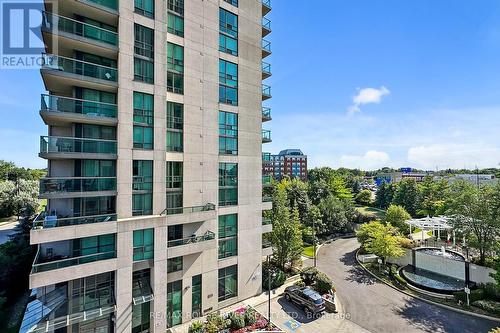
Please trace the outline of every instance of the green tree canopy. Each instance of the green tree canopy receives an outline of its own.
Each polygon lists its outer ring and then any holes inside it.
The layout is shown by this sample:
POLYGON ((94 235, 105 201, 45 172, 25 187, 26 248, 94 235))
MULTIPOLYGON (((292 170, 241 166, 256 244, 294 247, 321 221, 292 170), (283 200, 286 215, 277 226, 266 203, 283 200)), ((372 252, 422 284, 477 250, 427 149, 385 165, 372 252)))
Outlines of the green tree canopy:
POLYGON ((410 215, 402 206, 396 205, 390 205, 386 212, 385 221, 398 229, 401 233, 405 234, 409 234, 409 226, 404 222, 412 218, 410 215))

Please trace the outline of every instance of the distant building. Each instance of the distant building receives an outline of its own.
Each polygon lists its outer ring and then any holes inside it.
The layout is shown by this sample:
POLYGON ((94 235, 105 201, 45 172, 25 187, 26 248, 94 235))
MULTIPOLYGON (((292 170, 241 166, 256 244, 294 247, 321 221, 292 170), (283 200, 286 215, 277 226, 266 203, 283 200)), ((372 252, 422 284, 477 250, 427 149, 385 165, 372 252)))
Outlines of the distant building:
POLYGON ((299 178, 303 180, 307 180, 307 155, 304 155, 300 149, 287 149, 282 151, 277 155, 272 155, 268 153, 263 153, 263 174, 272 176, 275 180, 281 180, 284 176, 288 176, 291 178, 299 178))
POLYGON ((423 181, 426 176, 432 176, 432 173, 426 172, 415 172, 410 168, 402 168, 398 170, 400 171, 384 173, 380 173, 375 176, 375 183, 379 186, 384 182, 389 184, 396 183, 400 182, 401 180, 410 178, 415 180, 417 182, 423 181))
POLYGON ((485 185, 490 184, 495 184, 499 182, 499 179, 495 175, 491 174, 458 174, 450 176, 438 176, 434 177, 435 180, 439 180, 444 179, 451 183, 459 180, 463 180, 469 182, 473 184, 485 185))

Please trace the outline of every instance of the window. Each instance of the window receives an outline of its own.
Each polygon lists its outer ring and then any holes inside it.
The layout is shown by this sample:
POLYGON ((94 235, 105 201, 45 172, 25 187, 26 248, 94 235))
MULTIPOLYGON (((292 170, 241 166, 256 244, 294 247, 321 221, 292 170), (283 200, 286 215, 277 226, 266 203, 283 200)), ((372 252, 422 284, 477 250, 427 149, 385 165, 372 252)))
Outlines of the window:
POLYGON ((184 35, 184 19, 180 16, 174 14, 170 12, 168 12, 168 16, 167 21, 168 19, 168 24, 167 29, 168 33, 174 34, 178 36, 183 37, 184 35))
POLYGON ((237 214, 227 215, 219 216, 218 227, 219 244, 218 245, 218 258, 221 259, 237 255, 237 231, 238 229, 237 214))
POLYGON ((116 161, 106 160, 74 160, 74 173, 75 177, 116 177, 116 161))
POLYGON ((75 313, 98 308, 103 307, 111 306, 115 304, 114 289, 115 285, 114 276, 114 272, 109 272, 96 275, 88 276, 84 278, 76 279, 72 281, 72 286, 69 291, 71 295, 67 296, 72 300, 67 308, 71 313, 75 313))
POLYGON ((147 17, 152 18, 154 18, 154 0, 135 0, 135 12, 147 17))
POLYGON ((218 301, 220 302, 237 296, 237 265, 219 269, 218 274, 218 301))
POLYGON ((169 328, 181 324, 182 320, 182 280, 177 281, 173 282, 167 284, 167 327, 169 328))
POLYGON ((75 124, 75 137, 80 138, 98 139, 103 140, 116 140, 116 127, 96 125, 84 124, 75 124))
POLYGON ((184 12, 184 0, 168 0, 167 6, 168 10, 172 11, 182 16, 183 16, 184 12))
POLYGON ((233 5, 234 6, 238 7, 238 0, 224 0, 224 1, 233 5))
POLYGON ((167 260, 167 273, 170 273, 180 271, 183 269, 183 257, 182 256, 173 258, 167 260))
POLYGON ((198 318, 202 316, 202 276, 201 274, 192 277, 192 318, 198 318))
POLYGON ((134 300, 134 304, 132 306, 132 333, 145 333, 149 332, 150 326, 150 301, 141 301, 140 304, 135 305, 135 300, 145 297, 147 299, 151 299, 152 294, 150 270, 146 268, 145 270, 135 271, 133 273, 132 292, 132 296, 134 300))
POLYGON ((238 55, 238 40, 228 36, 221 33, 219 36, 219 51, 227 53, 236 56, 238 55))
POLYGON ((133 95, 133 100, 134 114, 133 119, 134 123, 145 124, 152 126, 153 125, 154 105, 154 96, 146 93, 134 92, 133 95))
MULTIPOLYGON (((98 236, 88 237, 77 239, 73 239, 73 250, 72 257, 88 256, 99 253, 104 254, 109 254, 109 256, 105 255, 100 257, 100 259, 109 259, 115 257, 116 244, 115 243, 115 234, 107 234, 98 236)), ((86 262, 95 261, 95 258, 88 257, 88 261, 84 258, 80 259, 81 263, 86 262)))
POLYGON ((171 102, 167 102, 167 114, 166 118, 167 124, 167 140, 166 138, 167 145, 166 150, 172 152, 183 152, 183 105, 181 104, 171 102))
POLYGON ((238 65, 221 59, 219 61, 219 102, 234 105, 238 105, 238 99, 237 101, 238 94, 237 90, 238 84, 238 65))
POLYGON ((147 215, 152 215, 152 202, 153 180, 153 161, 133 160, 133 177, 132 188, 133 192, 132 199, 132 212, 134 216, 147 215))
POLYGON ((172 43, 167 43, 167 90, 174 93, 183 94, 183 83, 184 77, 183 73, 184 67, 184 51, 183 47, 172 43))
POLYGON ((219 111, 219 154, 238 155, 238 115, 234 113, 219 111))
POLYGON ((182 190, 177 190, 179 191, 167 192, 166 197, 166 203, 167 215, 174 214, 181 214, 183 211, 183 195, 182 190))
POLYGON ((219 50, 223 52, 238 56, 238 17, 234 14, 221 8, 219 10, 219 27, 220 31, 219 38, 219 50))
POLYGON ((137 55, 151 59, 155 58, 154 57, 154 30, 143 26, 138 24, 134 24, 135 35, 134 47, 134 51, 135 55, 137 55))
POLYGON ((138 230, 133 231, 133 260, 136 261, 152 259, 154 254, 154 229, 150 229, 138 230))
POLYGON ((116 196, 109 196, 107 197, 98 197, 76 198, 73 199, 73 212, 72 216, 76 217, 81 216, 89 216, 109 214, 114 214, 116 211, 116 196))
POLYGON ((147 302, 140 304, 136 305, 132 304, 132 333, 143 333, 150 332, 150 315, 151 311, 150 306, 151 302, 147 302))
POLYGON ((133 148, 153 150, 153 127, 146 127, 142 126, 134 125, 133 130, 133 148))
POLYGON ((238 188, 237 183, 238 169, 237 164, 231 163, 219 163, 219 206, 224 206, 237 205, 238 201, 238 188))
POLYGON ((181 162, 166 162, 166 186, 167 190, 170 189, 182 189, 183 181, 183 163, 181 162))
POLYGON ((154 83, 154 63, 151 61, 135 57, 134 58, 134 80, 152 84, 154 83))

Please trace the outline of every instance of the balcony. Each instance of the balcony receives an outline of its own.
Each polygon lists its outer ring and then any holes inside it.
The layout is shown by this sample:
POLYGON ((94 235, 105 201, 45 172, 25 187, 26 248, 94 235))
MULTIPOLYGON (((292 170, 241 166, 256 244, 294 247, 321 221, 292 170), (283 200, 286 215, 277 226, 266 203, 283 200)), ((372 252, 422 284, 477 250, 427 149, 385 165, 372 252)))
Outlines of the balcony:
POLYGON ((62 218, 56 215, 48 215, 45 211, 36 216, 33 222, 33 230, 38 230, 50 228, 81 225, 117 221, 117 214, 107 214, 90 216, 76 217, 66 217, 62 218))
POLYGON ((40 114, 42 118, 47 125, 57 125, 75 123, 84 123, 104 125, 110 125, 112 126, 117 124, 117 105, 113 104, 73 98, 53 95, 41 94, 41 105, 40 114))
POLYGON ((69 137, 49 136, 41 136, 40 141, 40 150, 39 157, 47 159, 117 159, 117 144, 116 140, 108 140, 90 139, 69 137))
POLYGON ((187 214, 199 212, 214 211, 215 211, 215 205, 210 203, 207 204, 203 206, 186 207, 172 208, 167 208, 160 214, 162 215, 166 215, 187 214))
POLYGON ((118 50, 118 32, 105 29, 98 26, 79 21, 66 17, 56 15, 52 13, 44 12, 43 17, 41 30, 44 35, 44 39, 48 45, 52 45, 52 38, 58 38, 58 44, 68 49, 77 49, 89 53, 102 55, 108 57, 115 57, 118 50))
POLYGON ((44 258, 40 253, 40 247, 33 263, 32 268, 31 274, 39 273, 74 266, 109 259, 116 258, 116 252, 115 250, 91 254, 75 257, 55 256, 51 258, 44 258), (59 258, 61 259, 54 259, 59 258))
POLYGON ((272 176, 270 175, 263 175, 262 178, 262 182, 263 186, 271 186, 272 180, 272 176))
POLYGON ((263 195, 262 198, 262 202, 264 203, 268 202, 272 202, 272 196, 267 195, 263 195))
MULTIPOLYGON (((272 120, 271 112, 271 108, 267 107, 262 107, 262 122, 264 122, 272 120)), ((270 158, 270 156, 268 157, 270 158)), ((270 161, 270 159, 268 160, 270 161)))
POLYGON ((263 59, 267 57, 272 54, 271 49, 271 42, 268 41, 264 39, 263 38, 261 43, 262 53, 262 57, 263 59))
POLYGON ((118 73, 116 68, 109 67, 97 64, 66 57, 49 54, 43 54, 43 63, 41 67, 41 73, 47 91, 62 91, 69 86, 76 86, 93 89, 116 92, 117 86, 118 73))
POLYGON ((264 101, 271 98, 271 87, 263 84, 262 87, 262 100, 264 101))
POLYGON ((266 62, 262 62, 262 66, 261 64, 262 70, 262 78, 263 80, 268 78, 272 75, 271 70, 271 64, 270 64, 266 62))
POLYGON ((268 14, 271 10, 272 9, 271 4, 271 0, 262 0, 262 16, 264 16, 268 14))
POLYGON ((271 153, 263 152, 262 154, 262 158, 263 162, 270 162, 271 160, 271 153))
POLYGON ((70 198, 96 196, 111 196, 116 195, 116 177, 66 177, 64 178, 42 178, 40 181, 40 198, 52 199, 57 198, 70 198))
POLYGON ((269 130, 262 130, 262 143, 268 143, 272 142, 271 135, 271 131, 269 130))
POLYGON ((203 235, 199 236, 194 235, 187 238, 168 241, 167 244, 167 258, 175 258, 175 257, 188 255, 202 252, 209 249, 216 248, 217 246, 215 233, 208 231, 203 235))
POLYGON ((273 251, 272 245, 270 241, 265 239, 263 239, 262 242, 262 256, 267 256, 272 255, 273 251))
POLYGON ((262 37, 264 37, 271 33, 271 22, 268 18, 264 17, 262 19, 262 37))

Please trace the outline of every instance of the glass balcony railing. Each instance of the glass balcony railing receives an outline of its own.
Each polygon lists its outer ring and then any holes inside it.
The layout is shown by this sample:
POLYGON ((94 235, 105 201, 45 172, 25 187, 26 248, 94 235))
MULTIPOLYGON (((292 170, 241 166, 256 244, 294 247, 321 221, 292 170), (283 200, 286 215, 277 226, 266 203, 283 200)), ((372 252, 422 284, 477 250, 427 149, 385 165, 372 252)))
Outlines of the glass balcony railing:
POLYGON ((193 244, 199 243, 215 239, 215 233, 211 232, 212 231, 207 231, 204 235, 200 236, 194 236, 182 239, 168 241, 167 243, 167 247, 175 247, 184 245, 193 244))
POLYGON ((67 137, 49 136, 42 136, 40 139, 40 153, 80 153, 103 154, 117 154, 117 144, 116 140, 107 140, 91 139, 67 137))
POLYGON ((41 94, 41 111, 59 112, 70 113, 101 117, 110 118, 117 118, 117 105, 113 104, 73 98, 51 95, 41 94))
POLYGON ((111 82, 117 82, 117 69, 92 63, 56 55, 48 54, 43 54, 43 60, 42 69, 47 70, 51 70, 69 73, 83 76, 95 79, 99 79, 111 82))
POLYGON ((261 45, 262 49, 265 53, 269 54, 273 53, 271 51, 271 42, 264 39, 262 39, 262 41, 261 45))
POLYGON ((264 17, 262 19, 262 27, 267 30, 270 31, 271 31, 271 22, 268 18, 264 17))
POLYGON ((262 202, 272 202, 272 197, 268 195, 263 195, 262 198, 262 202))
POLYGON ((262 177, 262 181, 263 185, 271 185, 272 177, 271 175, 263 175, 262 177))
POLYGON ((266 120, 270 120, 272 119, 271 112, 271 108, 267 107, 262 107, 262 118, 266 120))
POLYGON ((270 241, 268 240, 262 240, 262 249, 266 249, 272 247, 272 245, 270 241))
POLYGON ((116 177, 69 177, 67 178, 42 178, 40 181, 40 194, 66 193, 85 192, 112 191, 116 191, 116 177))
POLYGON ((37 215, 33 222, 33 229, 38 230, 38 229, 58 227, 71 226, 89 224, 106 222, 115 221, 117 220, 117 214, 107 214, 90 216, 76 217, 69 217, 61 218, 56 215, 48 215, 45 211, 37 215))
POLYGON ((118 33, 90 24, 65 17, 59 16, 52 13, 43 12, 42 27, 56 33, 59 31, 91 39, 115 46, 118 46, 118 33))
POLYGON ((262 62, 261 68, 262 66, 262 72, 264 76, 268 76, 267 77, 272 75, 271 72, 271 64, 270 64, 266 62, 262 62))
POLYGON ((262 154, 262 158, 263 162, 270 162, 271 160, 271 153, 269 153, 263 152, 262 154))
POLYGON ((262 218, 262 225, 265 226, 263 225, 268 225, 272 224, 272 222, 271 218, 263 217, 262 218))
POLYGON ((185 207, 170 208, 166 208, 160 215, 167 215, 184 214, 209 211, 214 211, 215 209, 215 205, 211 203, 210 203, 203 206, 185 207))
POLYGON ((116 11, 118 8, 118 0, 84 0, 104 7, 106 7, 116 11))
POLYGON ((262 88, 262 93, 263 97, 270 98, 271 96, 271 87, 267 85, 264 85, 263 83, 262 88))
POLYGON ((262 130, 262 142, 270 142, 272 141, 271 136, 271 131, 269 130, 262 130))
POLYGON ((57 269, 74 266, 82 264, 89 263, 109 259, 116 258, 116 251, 114 250, 112 251, 102 252, 100 253, 90 254, 82 256, 65 258, 59 260, 55 260, 47 262, 42 262, 38 252, 33 264, 31 273, 38 273, 57 269))

